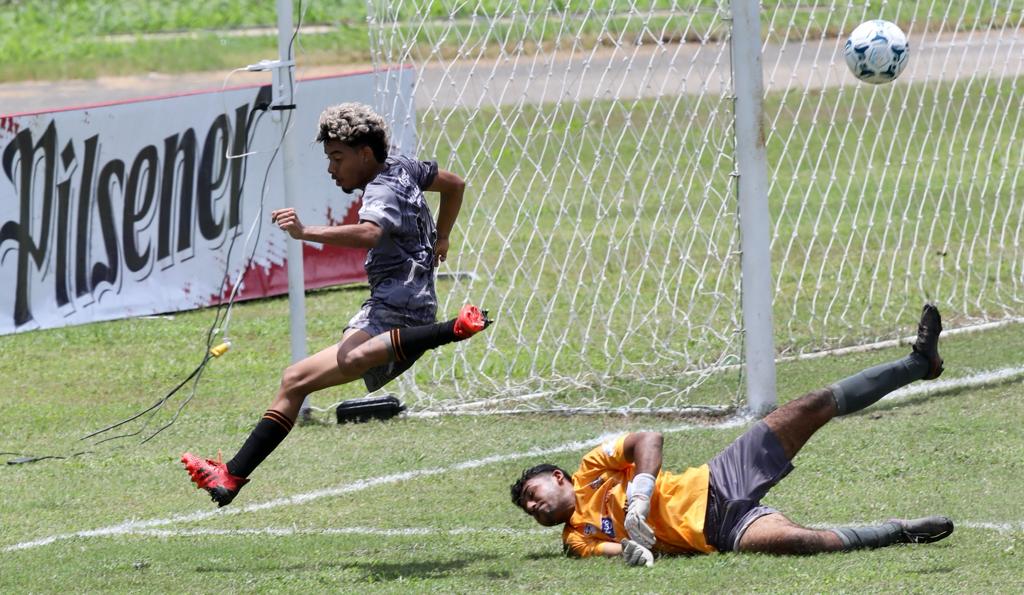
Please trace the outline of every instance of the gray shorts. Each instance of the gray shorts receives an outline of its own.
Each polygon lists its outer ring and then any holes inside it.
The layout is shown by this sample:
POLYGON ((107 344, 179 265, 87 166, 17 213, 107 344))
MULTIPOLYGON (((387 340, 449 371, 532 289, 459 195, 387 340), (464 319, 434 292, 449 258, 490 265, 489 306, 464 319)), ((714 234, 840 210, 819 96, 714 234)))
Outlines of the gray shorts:
POLYGON ((763 421, 759 421, 709 462, 710 475, 707 512, 705 520, 704 533, 707 543, 721 552, 735 551, 743 534, 752 522, 761 517, 778 511, 772 508, 760 505, 760 501, 774 485, 792 471, 793 467, 776 436, 763 421))
MULTIPOLYGON (((373 337, 394 329, 431 324, 436 321, 436 311, 433 307, 419 310, 401 310, 368 300, 349 322, 345 330, 354 329, 363 331, 373 337)), ((422 356, 421 352, 414 354, 407 354, 407 358, 401 362, 392 362, 368 370, 363 376, 364 384, 369 392, 376 391, 410 368, 417 359, 422 356)))

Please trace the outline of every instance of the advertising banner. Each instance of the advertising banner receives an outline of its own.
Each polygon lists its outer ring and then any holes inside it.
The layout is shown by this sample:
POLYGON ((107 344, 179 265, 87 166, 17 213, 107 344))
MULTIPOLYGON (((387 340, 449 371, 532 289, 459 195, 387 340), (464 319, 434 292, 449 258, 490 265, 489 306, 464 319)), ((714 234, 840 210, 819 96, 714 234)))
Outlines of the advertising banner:
MULTIPOLYGON (((281 118, 290 119, 288 134, 295 135, 297 195, 289 198, 305 225, 356 222, 359 197, 342 192, 330 178, 322 145, 314 142, 319 114, 328 105, 357 100, 374 106, 376 77, 413 80, 400 69, 384 73, 360 73, 298 81, 294 110, 270 110, 270 87, 257 86, 31 114, 0 115, 0 278, 5 289, 0 294, 0 334, 198 308, 218 303, 230 294, 232 281, 241 277, 238 294, 243 299, 281 294, 287 291, 286 241, 293 241, 270 221, 269 211, 285 206, 281 146, 281 118)), ((307 243, 303 245, 306 289, 365 280, 364 251, 307 243)), ((394 114, 394 105, 412 106, 412 84, 388 83, 401 97, 389 98, 386 113, 403 124, 393 127, 393 150, 409 154, 415 146, 412 114, 394 114)))

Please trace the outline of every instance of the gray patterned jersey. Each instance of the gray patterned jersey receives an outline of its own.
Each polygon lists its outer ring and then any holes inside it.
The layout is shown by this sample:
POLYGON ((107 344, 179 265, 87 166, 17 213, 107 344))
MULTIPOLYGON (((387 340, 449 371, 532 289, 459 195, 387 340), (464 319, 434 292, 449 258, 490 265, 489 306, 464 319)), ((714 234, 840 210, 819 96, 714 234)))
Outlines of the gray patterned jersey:
POLYGON ((385 163, 385 169, 365 187, 359 214, 360 220, 374 222, 384 231, 377 246, 369 250, 365 265, 371 289, 370 301, 405 311, 425 311, 436 312, 437 302, 434 284, 434 245, 436 238, 435 223, 422 191, 433 182, 438 172, 437 163, 432 161, 420 161, 401 156, 389 156, 385 163))

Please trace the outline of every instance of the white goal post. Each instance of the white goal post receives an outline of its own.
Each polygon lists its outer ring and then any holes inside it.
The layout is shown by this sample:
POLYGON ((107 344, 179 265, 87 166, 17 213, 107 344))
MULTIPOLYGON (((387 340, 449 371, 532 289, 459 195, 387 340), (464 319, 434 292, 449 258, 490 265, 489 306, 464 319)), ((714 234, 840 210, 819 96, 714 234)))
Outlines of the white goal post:
POLYGON ((467 199, 454 232, 448 270, 469 273, 438 281, 442 317, 468 301, 490 309, 498 324, 472 340, 431 354, 398 384, 414 409, 469 413, 503 411, 686 411, 743 407, 762 412, 774 402, 774 359, 907 336, 925 299, 938 301, 951 328, 1024 316, 1024 127, 1024 51, 1023 10, 1005 3, 892 0, 886 2, 653 0, 649 1, 479 0, 472 2, 368 0, 375 68, 407 67, 405 77, 380 77, 379 107, 388 113, 405 113, 388 84, 415 85, 415 122, 392 122, 417 129, 420 155, 468 179, 467 199), (853 27, 875 17, 896 22, 910 38, 909 66, 896 83, 874 86, 857 81, 846 69, 840 48, 853 27))

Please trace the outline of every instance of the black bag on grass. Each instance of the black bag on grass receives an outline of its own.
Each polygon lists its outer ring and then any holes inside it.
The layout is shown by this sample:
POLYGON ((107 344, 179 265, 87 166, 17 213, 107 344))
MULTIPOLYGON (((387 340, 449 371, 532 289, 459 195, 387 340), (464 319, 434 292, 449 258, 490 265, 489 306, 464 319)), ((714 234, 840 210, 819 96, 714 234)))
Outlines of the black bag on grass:
POLYGON ((390 395, 372 396, 347 400, 339 404, 336 409, 337 424, 351 423, 363 423, 374 419, 385 420, 404 412, 406 408, 397 397, 390 395))

